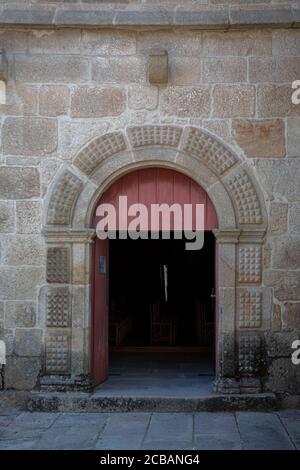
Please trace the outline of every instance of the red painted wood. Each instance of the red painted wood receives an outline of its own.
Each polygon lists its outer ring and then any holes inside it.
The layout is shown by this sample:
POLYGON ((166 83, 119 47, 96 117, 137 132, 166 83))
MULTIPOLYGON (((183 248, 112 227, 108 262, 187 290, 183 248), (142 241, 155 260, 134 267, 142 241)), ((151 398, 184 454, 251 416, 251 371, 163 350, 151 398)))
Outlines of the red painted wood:
MULTIPOLYGON (((206 192, 194 181, 187 176, 173 170, 158 168, 150 168, 135 171, 126 175, 114 183, 103 195, 100 202, 113 204, 117 211, 117 222, 118 220, 118 195, 128 196, 128 206, 134 203, 142 203, 147 207, 149 215, 151 204, 155 203, 160 204, 164 203, 171 204, 176 203, 181 205, 186 204, 205 204, 205 230, 211 230, 218 227, 217 216, 214 207, 206 192)), ((195 229, 195 216, 193 226, 195 229)), ((94 222, 97 223, 97 217, 94 222)))
POLYGON ((94 256, 94 281, 93 285, 94 289, 93 296, 94 307, 93 312, 93 321, 92 330, 93 334, 92 349, 92 375, 95 385, 101 383, 107 379, 108 375, 108 317, 109 295, 108 289, 109 285, 108 279, 109 275, 109 259, 108 240, 100 240, 97 238, 95 243, 94 256), (100 256, 105 256, 106 272, 104 273, 100 273, 100 256))

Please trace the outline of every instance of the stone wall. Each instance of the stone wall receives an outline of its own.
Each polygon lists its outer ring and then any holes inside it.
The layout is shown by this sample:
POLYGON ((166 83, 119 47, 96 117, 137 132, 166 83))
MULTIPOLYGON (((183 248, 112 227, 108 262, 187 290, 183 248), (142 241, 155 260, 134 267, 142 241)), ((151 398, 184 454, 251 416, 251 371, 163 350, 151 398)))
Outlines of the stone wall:
MULTIPOLYGON (((190 125, 207 130, 228 145, 252 170, 263 194, 268 212, 268 233, 263 247, 262 284, 271 294, 262 331, 265 347, 263 376, 265 390, 295 393, 300 391, 300 366, 291 365, 291 342, 299 337, 300 327, 300 107, 291 103, 291 82, 300 78, 300 29, 265 28, 235 31, 159 31, 64 29, 7 28, 0 29, 0 49, 4 50, 8 66, 7 103, 0 106, 0 242, 0 337, 5 339, 8 351, 6 382, 7 388, 30 389, 36 384, 44 363, 45 322, 38 305, 41 288, 46 285, 46 247, 42 229, 45 222, 45 204, 51 184, 66 163, 70 163, 87 142, 108 132, 122 131, 128 126, 151 124, 160 125, 173 124, 184 127, 190 125), (149 50, 157 46, 165 48, 169 56, 169 80, 167 85, 155 86, 147 82, 147 67, 149 50)), ((254 305, 261 303, 258 295, 241 291, 239 302, 254 305)), ((243 1, 210 0, 210 4, 243 4, 243 1)))

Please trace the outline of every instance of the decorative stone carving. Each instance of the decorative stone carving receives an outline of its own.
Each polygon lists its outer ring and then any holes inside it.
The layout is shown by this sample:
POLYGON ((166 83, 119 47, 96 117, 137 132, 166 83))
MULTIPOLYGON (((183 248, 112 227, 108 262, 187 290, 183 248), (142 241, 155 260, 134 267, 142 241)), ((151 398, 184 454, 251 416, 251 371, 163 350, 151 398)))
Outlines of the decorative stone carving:
POLYGON ((50 247, 47 251, 47 283, 64 283, 66 284, 70 282, 70 251, 68 247, 50 247))
POLYGON ((55 374, 64 375, 70 373, 70 335, 66 334, 58 333, 49 333, 46 342, 46 347, 45 368, 47 374, 55 374))
POLYGON ((195 128, 190 128, 184 143, 183 150, 184 151, 204 161, 219 175, 221 175, 237 163, 236 157, 224 146, 212 137, 209 135, 195 128))
POLYGON ((222 375, 225 377, 233 377, 235 373, 235 340, 234 333, 233 332, 229 333, 224 333, 222 336, 222 341, 220 350, 222 359, 222 375))
POLYGON ((252 376, 258 373, 260 369, 261 359, 261 342, 260 338, 257 334, 251 333, 242 333, 239 339, 239 371, 241 375, 246 376, 252 376))
POLYGON ((87 175, 91 175, 96 169, 101 162, 109 157, 122 151, 126 150, 126 143, 123 134, 120 132, 106 134, 96 139, 95 139, 84 148, 75 159, 74 163, 81 171, 87 175))
POLYGON ((239 246, 239 272, 238 279, 240 283, 260 283, 261 281, 262 254, 261 246, 260 245, 256 246, 239 246))
POLYGON ((262 293, 259 291, 248 291, 244 290, 239 293, 239 328, 260 328, 262 319, 262 293))
POLYGON ((127 131, 131 143, 134 148, 159 145, 160 146, 178 147, 182 132, 182 129, 172 126, 138 126, 134 127, 130 127, 127 131))
POLYGON ((83 184, 79 178, 66 169, 59 179, 52 192, 48 208, 47 223, 51 225, 68 225, 71 223, 74 206, 79 195, 83 184))
POLYGON ((232 195, 237 207, 239 216, 239 224, 258 224, 262 223, 262 215, 261 211, 260 202, 255 188, 246 171, 242 170, 231 177, 228 182, 229 187, 232 192, 232 195))
POLYGON ((69 289, 67 287, 51 288, 47 295, 47 306, 46 310, 47 316, 47 327, 57 327, 61 328, 65 327, 69 327, 71 322, 71 311, 70 307, 71 305, 69 289))

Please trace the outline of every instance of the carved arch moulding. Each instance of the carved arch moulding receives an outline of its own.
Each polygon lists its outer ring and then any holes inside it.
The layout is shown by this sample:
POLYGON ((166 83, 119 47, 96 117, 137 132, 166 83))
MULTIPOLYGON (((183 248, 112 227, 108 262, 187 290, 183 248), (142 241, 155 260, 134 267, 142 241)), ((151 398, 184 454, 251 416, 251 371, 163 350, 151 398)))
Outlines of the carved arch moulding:
POLYGON ((127 128, 124 132, 116 131, 97 137, 82 148, 72 161, 60 170, 47 194, 44 231, 48 247, 47 258, 47 284, 42 289, 40 295, 41 316, 46 332, 45 358, 44 365, 45 375, 43 379, 45 383, 80 383, 79 377, 88 377, 90 360, 89 343, 91 317, 90 298, 90 246, 95 236, 94 230, 90 228, 91 219, 96 203, 110 184, 124 174, 139 168, 152 166, 169 168, 182 172, 197 182, 208 194, 215 207, 218 218, 218 228, 215 232, 218 246, 218 321, 216 389, 223 391, 239 391, 244 387, 248 390, 250 381, 253 389, 259 388, 259 362, 262 332, 265 325, 262 312, 266 294, 261 286, 262 246, 267 225, 266 210, 261 190, 249 166, 236 152, 213 135, 196 127, 162 126, 148 125, 127 128))

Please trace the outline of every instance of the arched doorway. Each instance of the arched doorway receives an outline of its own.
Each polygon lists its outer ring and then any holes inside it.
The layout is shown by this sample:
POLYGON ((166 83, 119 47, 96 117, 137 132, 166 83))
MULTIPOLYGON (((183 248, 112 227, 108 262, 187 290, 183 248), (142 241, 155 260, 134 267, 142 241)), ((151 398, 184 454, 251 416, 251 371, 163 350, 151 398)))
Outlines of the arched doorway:
POLYGON ((204 130, 189 126, 146 125, 132 127, 99 136, 90 141, 73 157, 59 169, 45 198, 44 234, 47 246, 47 278, 39 293, 39 306, 41 322, 45 331, 45 358, 41 382, 45 387, 86 389, 90 387, 91 361, 92 292, 91 273, 93 269, 91 253, 95 238, 95 229, 91 228, 91 222, 96 203, 113 182, 132 171, 143 168, 163 167, 180 172, 190 177, 204 189, 213 203, 218 216, 218 229, 214 231, 217 246, 216 257, 217 276, 216 355, 215 390, 226 393, 260 390, 264 363, 261 358, 265 340, 263 334, 269 323, 272 314, 264 307, 271 304, 272 289, 263 285, 262 272, 264 268, 263 248, 268 220, 263 193, 250 165, 237 150, 229 147, 217 137, 204 130), (56 313, 58 309, 64 312, 58 322, 56 313))
MULTIPOLYGON (((102 195, 100 201, 96 204, 92 225, 95 230, 101 218, 97 212, 98 204, 112 205, 116 210, 116 231, 106 240, 95 239, 93 255, 94 259, 93 266, 92 373, 94 383, 98 384, 106 380, 108 376, 110 363, 119 368, 131 362, 131 368, 135 368, 137 353, 139 368, 143 357, 147 357, 146 361, 149 365, 149 354, 156 369, 165 362, 174 364, 177 360, 188 368, 188 364, 203 360, 212 363, 214 353, 215 317, 215 241, 212 230, 218 228, 217 215, 209 196, 194 180, 183 174, 171 169, 154 167, 132 171, 114 182, 102 195), (150 215, 153 205, 173 207, 181 207, 183 216, 184 209, 188 204, 192 209, 192 229, 196 229, 195 211, 199 204, 204 206, 204 227, 205 232, 203 248, 195 250, 186 250, 188 241, 182 232, 175 232, 175 217, 170 217, 170 233, 162 232, 162 217, 157 233, 144 232, 141 238, 133 239, 120 231, 121 218, 125 216, 125 207, 119 208, 119 197, 126 198, 126 209, 135 204, 143 205, 147 210, 149 218, 147 226, 151 227, 150 215)), ((130 223, 134 218, 132 214, 127 220, 125 229, 130 230, 130 223)))

